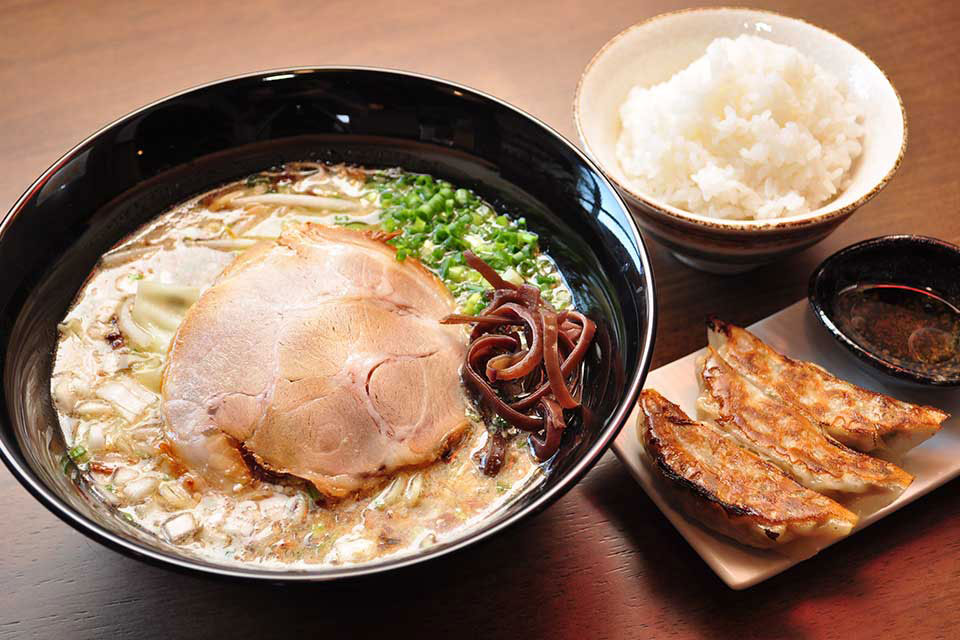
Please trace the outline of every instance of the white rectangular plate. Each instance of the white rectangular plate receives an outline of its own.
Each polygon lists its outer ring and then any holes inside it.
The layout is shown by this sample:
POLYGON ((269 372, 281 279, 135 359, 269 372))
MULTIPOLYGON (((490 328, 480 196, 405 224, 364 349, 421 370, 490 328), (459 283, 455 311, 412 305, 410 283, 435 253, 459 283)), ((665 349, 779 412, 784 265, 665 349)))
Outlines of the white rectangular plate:
MULTIPOLYGON (((910 402, 935 406, 949 412, 952 416, 935 436, 905 455, 898 463, 915 477, 913 483, 897 500, 877 511, 863 515, 852 534, 940 486, 960 474, 960 393, 956 390, 917 391, 881 381, 863 371, 850 354, 830 337, 808 309, 807 301, 803 300, 749 327, 751 331, 775 349, 793 358, 815 362, 840 378, 869 389, 910 402)), ((770 551, 749 548, 704 528, 673 509, 652 483, 648 470, 641 463, 641 445, 637 437, 636 422, 639 413, 636 408, 612 447, 652 500, 687 541, 728 586, 734 589, 744 589, 776 575, 801 561, 770 551)), ((694 364, 702 349, 649 373, 644 387, 657 390, 692 417, 696 416, 696 400, 699 393, 694 364)))

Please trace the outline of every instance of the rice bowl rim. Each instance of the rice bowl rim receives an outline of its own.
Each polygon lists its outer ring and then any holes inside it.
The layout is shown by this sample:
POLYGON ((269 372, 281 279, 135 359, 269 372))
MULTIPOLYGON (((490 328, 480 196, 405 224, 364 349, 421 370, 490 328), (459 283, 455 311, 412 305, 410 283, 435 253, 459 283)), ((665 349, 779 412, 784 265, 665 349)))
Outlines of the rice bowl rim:
POLYGON ((815 225, 847 216, 877 195, 890 181, 899 168, 905 155, 908 138, 908 123, 904 104, 900 94, 885 71, 863 50, 831 31, 802 19, 769 10, 732 6, 717 6, 682 9, 658 14, 627 27, 606 42, 593 56, 581 74, 574 96, 573 107, 574 121, 578 136, 585 150, 604 171, 608 178, 631 199, 636 200, 656 212, 679 221, 726 231, 769 232, 781 231, 785 229, 815 225), (889 170, 871 189, 851 203, 839 208, 831 208, 831 202, 806 214, 761 220, 734 220, 710 217, 681 209, 659 201, 634 189, 605 169, 605 165, 592 148, 585 134, 580 106, 585 79, 608 50, 626 35, 638 29, 648 27, 655 22, 685 14, 700 13, 722 13, 731 11, 773 16, 788 21, 796 22, 837 40, 855 50, 880 72, 896 99, 899 107, 903 131, 897 156, 889 170))

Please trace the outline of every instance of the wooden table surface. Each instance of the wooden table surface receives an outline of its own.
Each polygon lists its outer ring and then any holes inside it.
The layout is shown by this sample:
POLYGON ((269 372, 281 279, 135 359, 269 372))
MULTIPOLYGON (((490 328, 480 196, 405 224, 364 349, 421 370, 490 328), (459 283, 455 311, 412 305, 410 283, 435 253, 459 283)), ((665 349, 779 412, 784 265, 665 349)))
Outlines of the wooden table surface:
MULTIPOLYGON (((780 576, 745 592, 731 592, 681 539, 610 452, 582 482, 548 510, 487 543, 433 563, 374 580, 287 588, 219 582, 146 566, 94 544, 46 511, 0 467, 0 638, 167 637, 180 635, 243 638, 298 634, 319 636, 518 637, 624 638, 629 637, 959 637, 960 621, 960 495, 954 482, 780 576)), ((292 65, 359 64, 414 70, 451 79, 488 91, 536 115, 574 140, 570 103, 581 70, 604 41, 631 24, 679 5, 649 0, 606 2, 483 0, 448 4, 368 2, 126 2, 6 0, 0 6, 0 207, 6 209, 41 171, 88 133, 136 107, 195 84, 238 73, 292 65)), ((866 51, 887 72, 903 97, 910 122, 907 158, 890 186, 824 242, 771 268, 735 277, 706 276, 681 265, 655 244, 650 244, 659 290, 660 317, 654 367, 703 346, 702 317, 713 311, 739 323, 751 323, 803 297, 810 270, 829 253, 860 239, 888 233, 920 233, 960 242, 960 159, 956 121, 960 84, 960 9, 952 2, 792 0, 762 5, 822 25, 866 51)))

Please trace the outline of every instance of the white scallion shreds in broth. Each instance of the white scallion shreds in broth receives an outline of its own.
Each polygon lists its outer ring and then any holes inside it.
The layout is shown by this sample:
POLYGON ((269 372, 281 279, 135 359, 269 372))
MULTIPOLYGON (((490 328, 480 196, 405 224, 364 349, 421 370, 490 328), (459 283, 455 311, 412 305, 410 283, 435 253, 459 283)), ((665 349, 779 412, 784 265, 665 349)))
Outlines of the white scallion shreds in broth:
POLYGON ((540 476, 540 467, 528 451, 526 436, 511 439, 502 469, 494 478, 483 474, 475 458, 493 429, 509 429, 501 425, 486 425, 470 409, 467 433, 439 460, 426 466, 395 472, 374 489, 339 500, 323 501, 310 483, 260 472, 252 483, 225 491, 210 486, 177 460, 166 438, 160 391, 167 350, 187 310, 237 256, 259 241, 277 238, 285 229, 308 223, 375 229, 400 234, 391 239, 399 258, 416 257, 437 274, 455 297, 459 313, 476 314, 484 305, 485 282, 462 262, 462 250, 472 249, 512 283, 534 283, 558 310, 570 305, 570 293, 551 260, 539 251, 536 235, 526 230, 524 219, 502 216, 471 192, 420 174, 293 162, 199 196, 157 217, 103 256, 62 323, 51 388, 69 453, 67 463, 85 474, 98 497, 116 507, 127 519, 190 553, 211 559, 281 567, 357 563, 426 547, 462 532, 540 476))

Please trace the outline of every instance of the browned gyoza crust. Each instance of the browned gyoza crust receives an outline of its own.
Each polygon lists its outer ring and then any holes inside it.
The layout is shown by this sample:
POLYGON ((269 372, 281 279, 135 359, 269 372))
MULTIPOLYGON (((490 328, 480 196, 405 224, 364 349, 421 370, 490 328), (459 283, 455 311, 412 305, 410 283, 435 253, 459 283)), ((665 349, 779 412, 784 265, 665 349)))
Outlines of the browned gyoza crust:
POLYGON ((767 394, 801 410, 818 423, 839 442, 863 452, 886 451, 895 454, 903 453, 936 433, 949 414, 932 407, 915 405, 858 387, 833 376, 820 367, 808 362, 796 361, 777 352, 748 331, 711 317, 707 322, 709 343, 731 367, 767 394))
POLYGON ((702 390, 698 405, 699 417, 711 420, 740 443, 777 466, 801 485, 838 499, 857 498, 882 494, 889 501, 899 495, 912 481, 912 476, 889 462, 854 451, 831 439, 799 410, 770 397, 731 368, 712 347, 708 347, 706 355, 698 361, 698 372, 702 390))
POLYGON ((638 432, 647 456, 646 462, 671 495, 671 502, 688 515, 717 531, 750 546, 763 548, 778 547, 802 538, 829 541, 848 535, 857 521, 857 516, 829 498, 801 486, 772 465, 736 443, 715 426, 691 420, 681 409, 653 390, 645 390, 641 397, 642 414, 638 424, 638 432))

